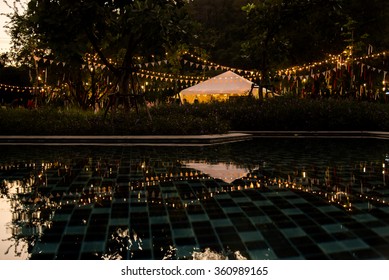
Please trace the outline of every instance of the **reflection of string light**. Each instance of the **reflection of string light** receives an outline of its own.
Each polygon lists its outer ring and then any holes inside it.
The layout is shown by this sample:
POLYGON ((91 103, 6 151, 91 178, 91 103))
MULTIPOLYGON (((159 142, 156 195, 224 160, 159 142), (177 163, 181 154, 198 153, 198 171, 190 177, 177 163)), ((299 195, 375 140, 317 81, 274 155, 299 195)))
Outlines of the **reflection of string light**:
MULTIPOLYGON (((139 167, 144 173, 144 181, 129 185, 129 190, 136 193, 138 202, 145 202, 161 204, 162 200, 166 206, 174 208, 190 207, 188 205, 194 204, 201 200, 205 200, 215 197, 217 194, 251 189, 270 188, 286 188, 310 193, 324 197, 331 203, 337 203, 347 209, 351 209, 351 200, 355 197, 377 203, 382 204, 389 205, 389 201, 373 195, 359 194, 350 195, 346 192, 341 193, 332 191, 327 189, 317 190, 321 186, 310 183, 306 171, 302 171, 302 180, 296 180, 288 176, 287 180, 279 178, 262 180, 255 174, 249 173, 242 177, 243 184, 238 183, 215 187, 213 189, 205 187, 201 192, 191 192, 185 195, 181 198, 186 203, 179 203, 167 194, 161 198, 162 187, 157 199, 155 191, 148 191, 148 187, 153 187, 165 182, 200 180, 212 180, 214 178, 197 170, 187 170, 174 173, 170 172, 155 174, 151 168, 143 161, 139 167)), ((42 196, 33 198, 35 188, 42 184, 43 186, 48 185, 41 181, 43 177, 47 178, 47 172, 53 168, 58 168, 58 175, 61 166, 65 166, 61 171, 61 176, 66 176, 71 174, 71 168, 58 162, 44 162, 39 164, 40 170, 37 174, 36 181, 32 175, 29 180, 9 182, 5 180, 3 184, 7 189, 16 189, 19 198, 21 202, 34 204, 35 210, 46 209, 56 209, 64 205, 74 204, 80 207, 84 206, 88 204, 101 203, 105 201, 112 201, 115 191, 113 186, 96 186, 93 184, 79 192, 59 193, 51 193, 47 196, 42 196)), ((6 164, 0 166, 0 170, 11 170, 19 168, 21 164, 6 164)), ((36 170, 37 166, 35 162, 23 165, 36 170)), ((95 172, 105 173, 99 167, 94 168, 95 172)), ((366 172, 366 168, 363 164, 363 172, 366 172)), ((112 172, 111 166, 107 171, 112 172)))

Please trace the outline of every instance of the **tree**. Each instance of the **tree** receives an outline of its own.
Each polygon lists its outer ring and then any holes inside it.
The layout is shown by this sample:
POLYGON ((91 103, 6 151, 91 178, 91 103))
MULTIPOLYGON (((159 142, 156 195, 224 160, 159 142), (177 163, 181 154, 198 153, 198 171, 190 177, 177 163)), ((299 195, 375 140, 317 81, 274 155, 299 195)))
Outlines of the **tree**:
POLYGON ((186 17, 183 7, 186 1, 182 0, 136 0, 132 1, 96 0, 75 1, 65 0, 52 1, 48 0, 31 0, 28 4, 28 8, 22 22, 16 21, 13 29, 16 30, 22 23, 27 26, 27 33, 31 34, 43 49, 49 49, 56 58, 74 65, 86 64, 85 53, 96 54, 99 60, 114 75, 119 94, 125 97, 125 107, 130 108, 130 98, 132 103, 136 105, 136 98, 141 94, 141 88, 136 76, 137 64, 143 60, 149 59, 152 55, 161 57, 165 55, 166 50, 173 48, 182 38, 188 35, 186 17))
MULTIPOLYGON (((359 0, 344 0, 344 6, 343 4, 344 13, 348 20, 348 23, 345 27, 345 32, 350 33, 351 28, 353 31, 353 39, 355 44, 357 55, 367 55, 367 50, 369 45, 373 46, 375 51, 378 50, 382 51, 389 49, 389 40, 387 35, 389 31, 389 26, 388 22, 389 14, 389 1, 373 0, 369 1, 359 0)), ((351 35, 349 35, 347 39, 350 39, 351 35)))
POLYGON ((247 63, 242 57, 241 48, 241 44, 243 40, 247 39, 245 27, 246 15, 241 8, 244 4, 251 2, 251 0, 197 0, 189 3, 188 7, 189 13, 193 19, 199 24, 199 30, 196 34, 196 40, 193 44, 205 50, 212 58, 212 60, 224 65, 235 67, 243 67, 247 63))
POLYGON ((264 84, 269 84, 269 72, 280 66, 310 61, 314 58, 317 60, 331 50, 340 47, 336 42, 339 33, 336 27, 336 23, 341 20, 339 1, 337 0, 326 1, 322 0, 301 0, 297 1, 287 0, 264 0, 249 4, 241 8, 247 13, 248 19, 248 25, 247 29, 250 33, 250 39, 245 41, 242 46, 250 59, 262 73, 262 80, 264 84))
POLYGON ((5 66, 8 59, 8 55, 5 53, 4 53, 0 55, 0 69, 1 69, 5 66))
POLYGON ((7 86, 0 86, 0 104, 7 103, 11 104, 14 100, 18 100, 17 104, 22 105, 22 104, 26 105, 28 96, 30 98, 30 93, 28 89, 31 85, 29 81, 28 69, 25 67, 5 66, 0 68, 0 84, 7 86))

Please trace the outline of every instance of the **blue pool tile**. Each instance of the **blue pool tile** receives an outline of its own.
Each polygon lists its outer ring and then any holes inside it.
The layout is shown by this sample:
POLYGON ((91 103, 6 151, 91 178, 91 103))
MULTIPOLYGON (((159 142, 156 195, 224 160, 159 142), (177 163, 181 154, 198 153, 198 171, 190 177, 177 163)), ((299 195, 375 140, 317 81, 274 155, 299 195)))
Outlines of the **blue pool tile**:
POLYGON ((193 222, 204 221, 208 221, 210 220, 208 216, 209 215, 203 214, 198 214, 200 215, 193 214, 195 215, 188 215, 189 220, 193 222))
POLYGON ((104 252, 105 250, 106 243, 105 240, 103 241, 88 241, 84 242, 81 250, 83 251, 81 252, 98 252, 96 253, 104 252))
POLYGON ((375 227, 371 228, 372 230, 380 236, 383 237, 389 237, 389 226, 386 226, 382 227, 375 227))
POLYGON ((318 245, 322 251, 326 253, 327 254, 331 254, 341 252, 346 250, 343 243, 341 242, 335 241, 331 241, 329 242, 319 243, 318 245))
POLYGON ((32 253, 33 254, 43 254, 41 253, 50 254, 55 254, 57 251, 59 247, 59 243, 46 243, 40 242, 33 248, 32 253))
POLYGON ((291 228, 287 228, 281 229, 281 231, 284 235, 286 237, 289 239, 295 237, 302 237, 307 236, 307 233, 302 229, 298 227, 293 227, 291 228))
POLYGON ((254 201, 254 204, 259 207, 266 206, 270 206, 274 204, 270 201, 266 200, 263 201, 261 200, 259 201, 254 201))
POLYGON ((230 219, 223 218, 225 219, 212 219, 211 222, 214 227, 220 227, 231 226, 233 225, 230 219))
POLYGON ((278 258, 274 251, 270 249, 264 249, 260 250, 251 250, 249 253, 249 254, 252 259, 259 260, 277 260, 278 258))
POLYGON ((344 240, 339 242, 345 247, 346 251, 351 251, 363 249, 367 249, 371 247, 362 240, 360 239, 348 239, 350 240, 344 240))
POLYGON ((261 240, 265 240, 265 239, 261 233, 257 231, 248 231, 246 232, 240 232, 239 235, 242 241, 245 242, 256 241, 261 240))
POLYGON ((67 234, 85 234, 86 232, 86 227, 87 229, 86 225, 84 226, 70 226, 66 227, 66 229, 64 233, 67 234))
POLYGON ((304 214, 303 213, 299 208, 288 208, 280 210, 285 214, 289 216, 290 215, 304 214))
POLYGON ((372 215, 368 214, 356 214, 358 215, 353 215, 352 218, 359 222, 364 222, 377 221, 377 218, 372 215))
POLYGON ((344 225, 337 223, 336 224, 332 224, 322 225, 322 228, 326 230, 329 234, 330 233, 347 232, 348 230, 344 225))
POLYGON ((262 216, 249 217, 249 218, 252 222, 254 224, 265 224, 273 222, 273 220, 269 217, 265 215, 260 215, 262 216))
POLYGON ((182 238, 187 237, 194 236, 194 232, 193 232, 192 228, 184 228, 182 229, 176 229, 172 231, 173 236, 176 238, 182 238))

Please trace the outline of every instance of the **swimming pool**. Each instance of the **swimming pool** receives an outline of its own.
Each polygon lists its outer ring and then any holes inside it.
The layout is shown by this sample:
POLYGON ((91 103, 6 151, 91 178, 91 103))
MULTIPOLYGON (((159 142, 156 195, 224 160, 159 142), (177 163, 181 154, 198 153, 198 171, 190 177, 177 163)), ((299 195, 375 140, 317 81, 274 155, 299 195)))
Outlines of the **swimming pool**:
POLYGON ((389 142, 374 139, 257 139, 250 141, 200 147, 76 146, 1 146, 0 167, 1 196, 0 201, 0 259, 236 259, 389 259, 389 253, 389 142))

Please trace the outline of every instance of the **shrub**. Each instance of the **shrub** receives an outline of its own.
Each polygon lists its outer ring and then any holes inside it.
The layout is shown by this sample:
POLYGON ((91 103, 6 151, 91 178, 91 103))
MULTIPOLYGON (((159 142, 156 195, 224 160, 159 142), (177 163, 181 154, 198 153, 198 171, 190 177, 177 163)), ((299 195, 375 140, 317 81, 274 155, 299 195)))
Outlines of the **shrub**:
POLYGON ((145 109, 141 109, 137 115, 134 111, 109 114, 105 119, 103 113, 97 113, 77 109, 65 110, 60 110, 52 108, 42 108, 30 110, 20 108, 14 109, 0 109, 0 134, 5 135, 160 135, 185 135, 226 133, 230 130, 250 131, 282 130, 341 130, 345 131, 358 130, 368 130, 389 131, 389 105, 378 103, 338 99, 299 99, 291 97, 280 97, 261 101, 253 99, 242 99, 226 102, 214 102, 206 104, 166 105, 150 108, 151 122, 145 109))

